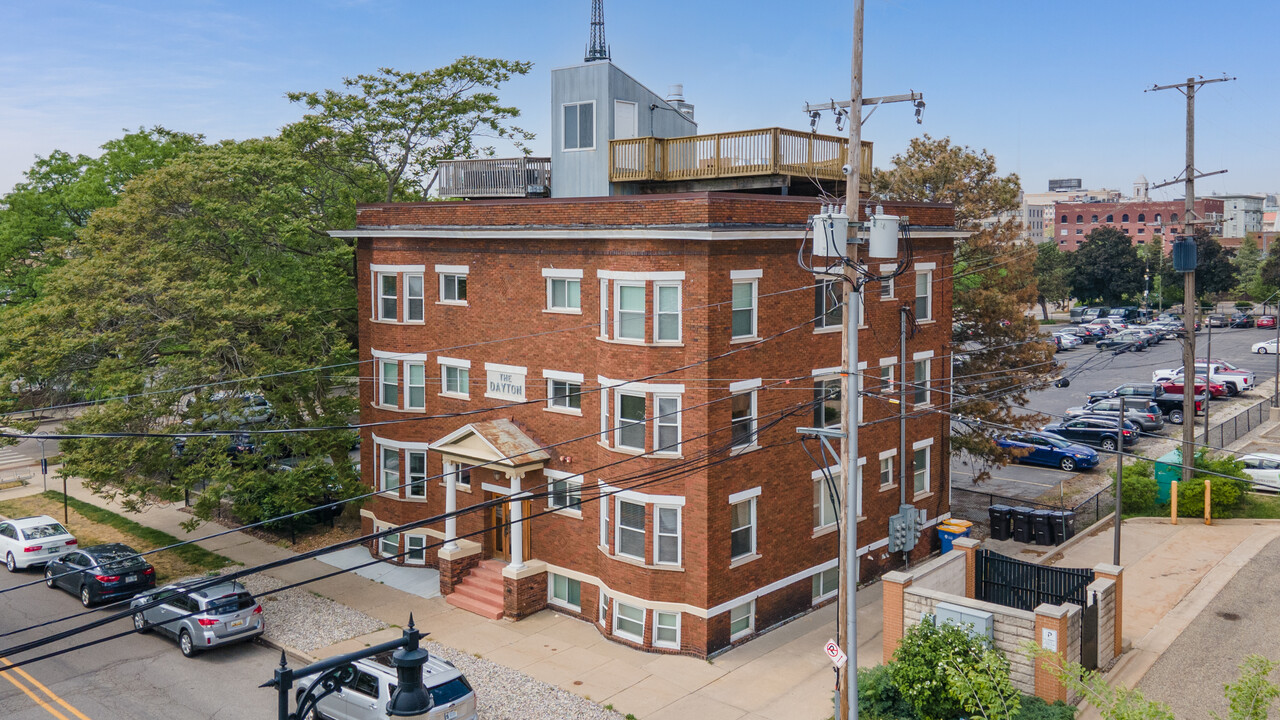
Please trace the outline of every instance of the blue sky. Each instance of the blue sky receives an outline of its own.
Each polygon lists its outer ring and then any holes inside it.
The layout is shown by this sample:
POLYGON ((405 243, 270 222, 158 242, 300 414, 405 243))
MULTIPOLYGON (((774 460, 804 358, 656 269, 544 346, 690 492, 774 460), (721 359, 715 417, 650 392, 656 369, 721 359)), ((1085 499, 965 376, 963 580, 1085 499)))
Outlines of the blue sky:
MULTIPOLYGON (((1082 177, 1088 187, 1128 188, 1140 172, 1154 182, 1174 177, 1183 166, 1184 102, 1176 91, 1143 94, 1144 87, 1227 73, 1240 79, 1209 86, 1197 97, 1197 164, 1202 172, 1230 168, 1229 174, 1200 181, 1197 192, 1280 192, 1280 92, 1280 58, 1272 41, 1280 24, 1280 3, 1270 0, 1205 3, 1176 0, 961 2, 954 0, 866 0, 865 92, 870 96, 921 90, 927 102, 923 125, 916 125, 908 105, 884 106, 866 124, 863 137, 874 141, 876 164, 882 166, 922 131, 994 153, 1003 172, 1019 172, 1027 191, 1043 191, 1049 177, 1082 177)), ((538 134, 534 153, 549 154, 549 70, 581 61, 588 33, 590 0, 395 1, 321 0, 306 2, 42 0, 7 4, 0 40, 0 192, 17 182, 34 157, 57 149, 90 154, 125 128, 160 125, 217 139, 267 136, 302 114, 283 93, 337 87, 341 78, 388 66, 407 71, 435 68, 465 53, 534 61, 534 70, 505 87, 502 99, 523 109, 522 125, 538 134)), ((671 83, 682 82, 704 133, 774 126, 806 128, 803 102, 848 97, 852 1, 605 0, 606 28, 615 63, 662 95, 671 83)), ((1159 198, 1180 197, 1180 187, 1155 192, 1159 198)), ((818 131, 835 131, 828 117, 818 131)))

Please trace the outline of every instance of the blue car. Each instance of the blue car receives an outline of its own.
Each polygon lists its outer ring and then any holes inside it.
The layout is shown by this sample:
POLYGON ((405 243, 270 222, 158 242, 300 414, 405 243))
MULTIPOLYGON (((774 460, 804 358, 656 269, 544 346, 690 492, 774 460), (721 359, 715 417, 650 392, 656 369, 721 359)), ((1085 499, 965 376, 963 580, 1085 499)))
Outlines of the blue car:
POLYGON ((1018 458, 1019 462, 1057 467, 1065 471, 1072 471, 1092 468, 1098 465, 1099 459, 1098 453, 1091 448, 1071 442, 1059 436, 1045 433, 1036 434, 1026 433, 997 438, 996 442, 999 447, 1007 449, 1029 449, 1030 452, 1018 458))

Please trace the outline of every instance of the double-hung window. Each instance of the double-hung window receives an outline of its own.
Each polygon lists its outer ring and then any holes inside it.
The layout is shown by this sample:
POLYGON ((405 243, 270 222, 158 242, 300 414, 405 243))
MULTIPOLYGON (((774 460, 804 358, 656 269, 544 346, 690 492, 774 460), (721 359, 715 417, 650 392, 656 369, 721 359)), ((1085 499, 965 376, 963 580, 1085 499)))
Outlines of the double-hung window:
POLYGON ((614 633, 625 638, 638 642, 643 642, 646 609, 631 606, 616 600, 614 606, 615 610, 614 619, 614 633))
POLYGON ((915 320, 920 321, 928 321, 933 319, 932 310, 933 291, 932 286, 932 270, 925 270, 916 272, 915 305, 915 320))
POLYGON ((730 539, 731 559, 736 559, 756 554, 756 531, 755 526, 756 518, 755 497, 751 497, 730 505, 731 522, 730 529, 730 539))
POLYGON ((381 448, 381 481, 380 492, 397 492, 400 483, 400 472, 399 449, 385 446, 381 448))
POLYGON ((398 319, 397 277, 396 273, 382 273, 377 275, 379 307, 378 320, 394 321, 398 319))
POLYGON ((399 394, 398 375, 399 362, 383 359, 379 362, 380 370, 380 405, 392 407, 399 407, 398 398, 399 394))
POLYGON ((820 279, 815 286, 815 328, 819 329, 840 327, 843 319, 842 304, 842 295, 843 289, 839 281, 832 279, 820 279))
POLYGON ((655 342, 679 342, 681 338, 681 283, 655 283, 654 287, 655 299, 655 319, 654 328, 655 342))
POLYGON ((839 484, 838 473, 833 473, 829 482, 824 472, 818 471, 813 481, 814 496, 813 501, 813 530, 817 530, 833 526, 837 523, 838 504, 835 497, 836 488, 839 484))
POLYGON ((879 391, 881 395, 892 395, 894 391, 894 359, 887 362, 883 361, 879 368, 879 380, 880 384, 879 391))
POLYGON ((891 300, 895 298, 894 278, 891 277, 880 282, 880 300, 891 300))
POLYGON ((451 476, 457 486, 465 490, 470 490, 471 482, 471 468, 451 461, 444 461, 444 472, 447 476, 451 476))
POLYGON ((574 476, 570 477, 556 477, 551 479, 549 485, 550 492, 548 503, 551 508, 579 510, 581 505, 581 489, 582 485, 581 476, 574 476))
POLYGON ((424 279, 422 274, 406 274, 404 278, 405 284, 405 319, 410 322, 420 322, 424 320, 424 279))
POLYGON ((839 576, 839 568, 831 568, 815 574, 812 577, 812 597, 815 602, 823 600, 834 595, 838 592, 839 576))
POLYGON ((645 341, 646 292, 644 283, 634 283, 616 282, 615 287, 615 338, 624 340, 645 341))
POLYGON ((646 505, 619 499, 617 505, 617 534, 615 540, 616 554, 643 561, 645 560, 645 537, 646 505))
POLYGON ((835 428, 841 426, 842 401, 841 380, 837 378, 815 380, 815 426, 821 428, 835 428))
POLYGON ((680 649, 680 613, 654 611, 654 626, 653 645, 661 647, 675 649, 680 649))
POLYGON ((405 392, 406 408, 412 410, 424 410, 426 403, 425 399, 426 389, 425 365, 420 362, 411 362, 405 364, 405 392))
POLYGON ((894 481, 894 459, 892 455, 880 457, 880 463, 879 478, 881 488, 887 487, 893 485, 894 481))
POLYGON ((642 394, 635 394, 621 392, 617 393, 617 414, 615 443, 618 447, 642 451, 646 449, 646 432, 645 428, 646 408, 646 396, 642 394))
POLYGON ((563 109, 563 150, 588 150, 594 148, 595 131, 594 116, 594 102, 581 102, 583 103, 564 104, 563 109))
POLYGON ((926 446, 915 450, 913 467, 914 471, 913 494, 920 495, 929 491, 930 464, 930 447, 926 446))
POLYGON ((393 533, 381 537, 379 541, 379 549, 381 557, 392 557, 399 554, 399 545, 400 533, 393 533))
POLYGON ((931 358, 917 359, 913 364, 914 369, 913 390, 913 403, 917 405, 928 405, 930 401, 930 388, 931 358))
POLYGON ((426 536, 422 535, 405 535, 405 546, 406 554, 404 559, 406 563, 423 564, 426 562, 426 536))
POLYGON ((756 395, 755 391, 733 395, 731 399, 731 431, 732 437, 731 446, 736 448, 752 445, 756 442, 756 395))
POLYGON ((680 453, 681 428, 680 398, 676 396, 655 396, 655 403, 657 412, 654 419, 655 431, 655 443, 654 452, 667 453, 680 453))
POLYGON ((730 640, 736 640, 751 634, 754 628, 754 600, 730 609, 730 640))
POLYGON ((406 496, 410 498, 425 499, 427 495, 426 490, 426 478, 427 474, 426 451, 407 450, 406 455, 407 467, 406 496))
POLYGON ((732 283, 732 299, 731 338, 738 339, 755 337, 757 332, 757 281, 753 280, 737 281, 732 283))
POLYGON ((656 530, 655 535, 654 558, 655 563, 660 564, 681 565, 681 509, 677 507, 656 506, 654 511, 656 530))
POLYGON ((463 305, 467 304, 467 289, 469 266, 435 265, 439 278, 439 302, 446 304, 454 304, 463 305))

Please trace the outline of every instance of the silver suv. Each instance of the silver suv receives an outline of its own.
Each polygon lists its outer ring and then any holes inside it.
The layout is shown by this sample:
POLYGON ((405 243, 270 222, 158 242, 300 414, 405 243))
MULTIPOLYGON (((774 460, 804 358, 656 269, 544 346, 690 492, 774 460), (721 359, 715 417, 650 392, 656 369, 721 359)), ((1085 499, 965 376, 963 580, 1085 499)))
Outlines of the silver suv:
MULTIPOLYGON (((314 717, 324 720, 382 720, 390 717, 386 712, 386 707, 397 684, 397 673, 391 662, 391 652, 386 652, 369 659, 356 660, 351 680, 342 684, 337 691, 323 698, 317 704, 314 717)), ((478 720, 476 696, 463 674, 452 664, 433 655, 422 668, 424 688, 430 693, 433 701, 433 707, 424 717, 430 720, 478 720)), ((300 698, 317 676, 298 679, 296 696, 300 698)))
POLYGON ((192 586, 207 582, 208 578, 197 578, 162 587, 138 596, 132 600, 134 627, 140 634, 155 629, 176 639, 184 656, 191 657, 206 649, 250 639, 261 635, 265 629, 262 606, 239 582, 223 582, 194 591, 184 592, 192 586), (140 608, 153 600, 160 602, 146 609, 140 608))

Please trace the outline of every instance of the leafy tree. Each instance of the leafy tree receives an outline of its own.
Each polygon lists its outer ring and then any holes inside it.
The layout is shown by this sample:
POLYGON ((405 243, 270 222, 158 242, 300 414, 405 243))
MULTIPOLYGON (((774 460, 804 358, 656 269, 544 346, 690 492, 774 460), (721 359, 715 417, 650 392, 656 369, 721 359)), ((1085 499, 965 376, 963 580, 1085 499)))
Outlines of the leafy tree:
MULTIPOLYGON (((1262 254, 1259 248, 1255 237, 1248 235, 1243 239, 1235 257, 1232 262, 1238 278, 1239 290, 1245 294, 1251 294, 1250 290, 1259 278, 1262 262, 1262 254)), ((1253 299, 1262 300, 1266 296, 1262 296, 1253 299)))
POLYGON ((127 182, 199 147, 202 143, 202 137, 154 127, 150 130, 140 129, 104 144, 102 154, 96 158, 56 150, 46 157, 38 157, 19 184, 0 201, 0 304, 16 304, 29 301, 37 295, 39 278, 50 268, 61 264, 96 210, 114 205, 127 182))
POLYGON ((1092 230, 1077 250, 1072 253, 1072 286, 1074 295, 1082 301, 1089 302, 1097 301, 1112 306, 1123 304, 1125 296, 1140 296, 1143 285, 1143 265, 1129 237, 1117 228, 1106 226, 1092 230))
MULTIPOLYGON (((1224 689, 1229 705, 1229 712, 1227 720, 1266 720, 1270 715, 1270 710, 1280 696, 1280 686, 1267 679, 1280 664, 1259 655, 1251 654, 1244 659, 1240 666, 1240 676, 1236 683, 1228 683, 1224 689)), ((1224 720, 1219 714, 1213 713, 1215 719, 1224 720)))
POLYGON ((288 100, 305 104, 313 113, 285 133, 304 145, 313 161, 336 171, 358 167, 370 168, 381 181, 385 201, 425 195, 433 182, 438 161, 493 154, 494 148, 482 144, 481 138, 505 138, 527 153, 523 143, 534 136, 508 122, 520 114, 518 108, 502 105, 495 91, 513 76, 527 74, 533 64, 527 62, 465 56, 442 68, 416 73, 382 68, 375 74, 344 78, 343 85, 348 91, 289 92, 288 100))
POLYGON ((871 193, 895 199, 955 204, 957 226, 971 228, 985 218, 992 218, 1019 208, 1020 180, 1016 174, 999 176, 995 158, 985 150, 976 152, 967 146, 954 145, 948 136, 937 140, 927 134, 911 141, 906 152, 893 157, 891 170, 874 169, 870 179, 871 193))
MULTIPOLYGON (((340 194, 312 192, 331 183, 284 141, 265 139, 200 148, 132 180, 111 206, 95 210, 63 265, 49 269, 38 298, 0 315, 0 389, 18 376, 104 400, 67 423, 69 433, 189 433, 207 430, 235 432, 237 392, 262 393, 274 407, 274 419, 255 428, 342 427, 357 408, 355 398, 337 391, 339 371, 306 372, 307 367, 340 365, 355 357, 341 318, 354 315, 351 247, 328 236, 327 229, 354 222, 354 206, 340 194)), ((258 453, 232 453, 226 436, 188 438, 179 457, 173 439, 164 437, 82 439, 64 441, 64 472, 85 478, 88 486, 137 510, 153 500, 180 500, 183 489, 209 485, 196 509, 206 518, 226 495, 241 509, 257 504, 262 514, 297 509, 330 493, 345 498, 357 484, 347 453, 357 439, 350 430, 337 429, 256 440, 258 453), (289 472, 287 482, 273 463, 285 454, 310 458, 306 468, 289 472)), ((0 406, 13 406, 23 398, 7 397, 0 406)))
POLYGON ((1236 268, 1232 261, 1234 253, 1230 250, 1223 248, 1219 241, 1209 235, 1207 230, 1199 226, 1194 234, 1197 250, 1196 289, 1198 295, 1203 296, 1227 292, 1236 287, 1238 281, 1236 268))
POLYGON ((1044 319, 1049 319, 1047 303, 1052 302, 1061 307, 1070 301, 1072 291, 1071 284, 1071 260, 1067 253, 1063 253, 1053 240, 1037 244, 1037 253, 1034 265, 1036 284, 1038 290, 1037 301, 1041 308, 1044 319))
POLYGON ((1020 243, 1018 229, 1010 222, 977 232, 957 247, 953 301, 953 345, 959 354, 954 365, 951 412, 977 422, 962 421, 953 424, 952 449, 974 465, 976 482, 988 478, 991 466, 1009 463, 1013 456, 996 444, 995 438, 1007 426, 1032 429, 1045 423, 1045 416, 1024 410, 1031 391, 1047 387, 1060 368, 1053 358, 1053 344, 1040 336, 1038 320, 1023 313, 1037 300, 1036 283, 1027 281, 1034 276, 1034 249, 1020 243))

